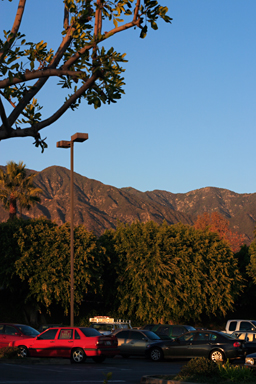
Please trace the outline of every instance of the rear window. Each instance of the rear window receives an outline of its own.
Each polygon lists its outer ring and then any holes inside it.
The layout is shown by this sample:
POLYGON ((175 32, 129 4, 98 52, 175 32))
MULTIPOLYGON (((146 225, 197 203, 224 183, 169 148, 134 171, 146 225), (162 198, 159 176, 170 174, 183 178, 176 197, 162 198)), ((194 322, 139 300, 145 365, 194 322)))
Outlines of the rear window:
POLYGON ((153 332, 149 331, 143 331, 143 332, 149 339, 154 340, 161 340, 160 337, 153 332))
POLYGON ((110 331, 110 333, 113 329, 113 326, 110 324, 102 324, 98 323, 96 324, 92 324, 90 327, 98 331, 110 331))
POLYGON ((79 328, 83 334, 87 337, 103 336, 101 334, 101 333, 96 330, 97 329, 91 328, 79 328))
POLYGON ((33 328, 29 326, 23 325, 18 325, 16 326, 24 335, 29 336, 35 336, 35 338, 38 334, 39 336, 39 332, 33 328))

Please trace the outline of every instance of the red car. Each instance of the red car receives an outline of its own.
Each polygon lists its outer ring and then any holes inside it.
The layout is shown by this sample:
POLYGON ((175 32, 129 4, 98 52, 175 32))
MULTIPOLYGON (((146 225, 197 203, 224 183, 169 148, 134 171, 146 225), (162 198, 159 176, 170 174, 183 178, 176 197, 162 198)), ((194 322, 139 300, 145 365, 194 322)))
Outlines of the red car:
POLYGON ((116 336, 104 336, 94 329, 82 327, 60 327, 56 328, 51 328, 38 335, 35 339, 31 339, 15 341, 8 345, 12 347, 20 347, 20 356, 25 357, 29 356, 34 357, 57 357, 70 358, 72 363, 82 363, 87 357, 91 357, 95 362, 100 363, 104 361, 106 357, 113 357, 119 353, 118 346, 118 342, 116 336))
POLYGON ((6 323, 0 323, 0 348, 6 347, 8 346, 10 342, 18 341, 22 341, 24 339, 33 338, 40 334, 39 333, 39 332, 35 329, 27 325, 20 324, 6 323))

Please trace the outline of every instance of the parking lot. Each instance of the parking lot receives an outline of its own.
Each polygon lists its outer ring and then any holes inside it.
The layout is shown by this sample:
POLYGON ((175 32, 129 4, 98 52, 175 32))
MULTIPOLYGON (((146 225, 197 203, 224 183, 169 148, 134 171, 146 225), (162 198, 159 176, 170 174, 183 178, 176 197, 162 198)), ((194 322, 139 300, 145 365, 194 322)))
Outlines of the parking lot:
POLYGON ((24 364, 23 362, 14 364, 6 361, 0 364, 0 384, 67 384, 103 384, 107 374, 112 371, 112 377, 107 383, 116 383, 139 384, 142 377, 146 375, 173 374, 177 374, 183 365, 187 362, 186 360, 172 361, 168 361, 153 363, 143 358, 132 358, 126 359, 118 356, 111 359, 107 359, 104 363, 100 364, 94 363, 88 359, 84 364, 76 365, 70 364, 69 360, 64 360, 56 359, 52 364, 52 360, 48 362, 41 358, 41 364, 24 364))

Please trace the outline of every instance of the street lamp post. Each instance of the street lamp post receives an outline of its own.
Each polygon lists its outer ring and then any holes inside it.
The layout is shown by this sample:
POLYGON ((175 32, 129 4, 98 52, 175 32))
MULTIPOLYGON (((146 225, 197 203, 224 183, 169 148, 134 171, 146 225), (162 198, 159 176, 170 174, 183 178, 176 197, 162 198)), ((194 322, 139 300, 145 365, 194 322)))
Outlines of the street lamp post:
POLYGON ((71 136, 71 141, 60 141, 56 143, 57 148, 70 148, 70 206, 70 255, 71 267, 70 274, 71 278, 70 289, 70 326, 73 327, 74 325, 74 245, 73 222, 73 217, 74 193, 73 195, 74 185, 73 179, 74 171, 74 164, 73 157, 74 142, 85 142, 88 138, 88 133, 76 133, 71 136))

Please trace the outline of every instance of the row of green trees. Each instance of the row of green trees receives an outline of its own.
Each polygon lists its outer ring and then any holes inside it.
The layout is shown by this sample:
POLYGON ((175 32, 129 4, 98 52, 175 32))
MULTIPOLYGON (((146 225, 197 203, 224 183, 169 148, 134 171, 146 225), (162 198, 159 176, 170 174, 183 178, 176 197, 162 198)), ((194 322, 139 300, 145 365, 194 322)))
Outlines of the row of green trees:
MULTIPOLYGON (((221 240, 218 234, 207 230, 197 229, 191 226, 179 224, 169 226, 165 223, 158 225, 154 222, 142 223, 137 222, 130 225, 121 225, 115 230, 107 231, 99 238, 81 226, 76 227, 74 231, 75 262, 74 273, 75 290, 74 295, 76 317, 82 312, 89 316, 93 313, 87 313, 85 308, 106 314, 133 319, 134 323, 157 322, 185 322, 193 324, 199 321, 212 321, 218 318, 223 318, 234 310, 243 309, 255 298, 256 241, 250 247, 244 246, 235 255, 226 240, 221 240)), ((70 228, 68 224, 60 226, 44 218, 29 220, 17 219, 0 224, 0 240, 1 244, 0 259, 0 285, 3 293, 17 297, 21 307, 25 302, 41 313, 53 313, 56 306, 62 308, 63 316, 68 314, 70 298, 70 228)))

